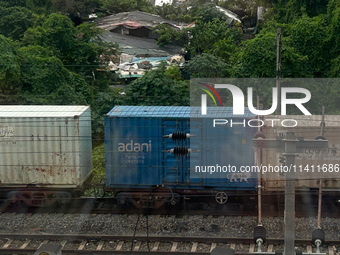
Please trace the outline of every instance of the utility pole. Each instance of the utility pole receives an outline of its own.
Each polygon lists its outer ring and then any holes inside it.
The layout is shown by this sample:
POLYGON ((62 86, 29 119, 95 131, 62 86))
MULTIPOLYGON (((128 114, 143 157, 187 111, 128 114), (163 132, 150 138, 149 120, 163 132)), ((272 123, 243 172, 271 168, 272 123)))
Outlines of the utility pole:
POLYGON ((277 106, 276 115, 279 115, 281 111, 281 104, 280 106, 281 98, 281 88, 280 84, 281 72, 281 28, 277 28, 277 51, 276 70, 276 80, 277 96, 277 100, 278 104, 277 106))
POLYGON ((322 120, 320 126, 321 126, 320 135, 320 136, 324 136, 325 122, 325 117, 324 119, 325 115, 325 108, 326 107, 322 106, 322 120))
POLYGON ((285 209, 284 218, 285 226, 284 255, 291 255, 295 254, 295 230, 294 232, 295 224, 295 170, 297 170, 295 167, 295 159, 296 153, 301 152, 307 149, 320 149, 328 147, 328 140, 311 140, 297 139, 294 132, 286 132, 285 137, 276 137, 276 139, 271 139, 261 138, 265 136, 264 135, 260 138, 253 138, 253 147, 257 149, 259 148, 264 149, 276 149, 277 152, 282 153, 285 158, 286 166, 289 171, 286 172, 285 200, 285 209))
MULTIPOLYGON (((294 243, 295 239, 295 230, 294 232, 295 224, 295 171, 289 171, 286 173, 285 194, 285 202, 284 221, 285 225, 284 252, 285 255, 291 254, 295 254, 295 247, 294 243)), ((294 132, 286 132, 286 137, 282 140, 285 144, 285 153, 282 155, 286 157, 286 164, 290 170, 295 166, 295 160, 296 146, 297 140, 294 132)))
MULTIPOLYGON (((262 182, 261 178, 262 178, 261 174, 263 173, 259 172, 258 175, 258 225, 261 225, 262 227, 262 182)), ((256 157, 256 163, 258 166, 262 164, 261 160, 262 158, 262 152, 261 148, 257 148, 256 157)), ((257 96, 257 108, 259 111, 260 107, 259 96, 257 96)), ((261 131, 261 127, 259 126, 258 125, 257 131, 259 132, 261 131)), ((260 121, 260 117, 258 114, 257 119, 258 117, 258 122, 260 121)))
MULTIPOLYGON (((320 177, 319 184, 319 189, 318 206, 318 219, 317 226, 320 230, 321 228, 321 219, 322 195, 322 182, 323 182, 321 178, 320 177)), ((323 137, 324 136, 325 128, 325 108, 326 107, 322 106, 322 120, 320 126, 321 126, 320 135, 321 136, 323 137)), ((321 153, 321 165, 323 165, 323 153, 321 153)))

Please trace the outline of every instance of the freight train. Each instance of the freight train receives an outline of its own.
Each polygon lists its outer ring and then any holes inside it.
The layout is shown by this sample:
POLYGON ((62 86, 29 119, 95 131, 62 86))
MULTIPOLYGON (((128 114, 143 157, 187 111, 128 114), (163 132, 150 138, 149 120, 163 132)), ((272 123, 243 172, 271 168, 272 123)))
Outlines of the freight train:
MULTIPOLYGON (((253 171, 258 167, 278 167, 281 153, 271 148, 254 149, 252 140, 261 132, 260 138, 275 138, 290 130, 307 139, 314 139, 320 132, 321 116, 277 116, 267 116, 257 123, 264 123, 259 127, 255 125, 257 117, 246 108, 244 116, 234 116, 231 107, 208 107, 206 115, 202 116, 200 107, 166 106, 116 106, 104 117, 106 189, 115 192, 118 205, 123 206, 132 205, 138 208, 147 207, 157 208, 167 204, 176 206, 185 198, 205 196, 213 197, 218 204, 225 204, 230 196, 255 195, 260 182, 263 193, 273 194, 284 190, 284 173, 279 171, 253 171), (285 125, 268 125, 274 118, 279 124, 284 120, 285 125), (289 127, 289 119, 293 123, 289 127)), ((1 162, 0 171, 0 193, 11 200, 20 200, 31 206, 49 205, 57 201, 67 202, 73 197, 81 194, 92 171, 91 155, 92 151, 91 124, 91 115, 89 106, 0 106, 0 151, 1 162)), ((336 116, 325 116, 325 136, 328 140, 328 148, 317 150, 307 150, 297 154, 296 165, 304 171, 296 171, 297 189, 307 191, 317 189, 321 179, 324 192, 338 192, 339 188, 338 172, 340 140, 340 118, 336 116), (328 171, 311 171, 312 167, 316 168, 325 164, 328 171)))
POLYGON ((30 206, 48 205, 60 201, 67 202, 74 196, 82 191, 82 185, 91 174, 92 167, 91 111, 89 106, 19 106, 0 106, 0 191, 2 197, 6 197, 13 201, 21 201, 30 206))

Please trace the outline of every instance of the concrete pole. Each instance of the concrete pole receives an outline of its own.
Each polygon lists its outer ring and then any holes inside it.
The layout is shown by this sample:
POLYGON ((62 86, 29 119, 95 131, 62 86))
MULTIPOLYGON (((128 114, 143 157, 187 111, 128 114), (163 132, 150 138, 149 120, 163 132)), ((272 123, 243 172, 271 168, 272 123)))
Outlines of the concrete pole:
MULTIPOLYGON (((258 225, 261 225, 262 227, 262 178, 262 172, 259 172, 258 175, 258 225)), ((259 167, 262 163, 262 150, 259 146, 257 149, 256 156, 257 164, 259 167)), ((259 96, 257 96, 257 107, 258 111, 260 109, 259 96)), ((258 128, 258 132, 262 130, 261 129, 259 125, 258 128)), ((258 123, 260 119, 260 118, 259 114, 258 117, 258 123)))
POLYGON ((276 79, 277 97, 277 101, 278 103, 276 111, 276 115, 282 114, 281 113, 281 87, 280 83, 281 73, 281 28, 277 28, 277 51, 276 70, 276 79))
MULTIPOLYGON (((317 227, 320 228, 321 228, 321 219, 322 201, 322 183, 323 181, 320 177, 319 184, 319 190, 318 207, 318 218, 317 227)), ((325 108, 326 107, 322 106, 322 115, 321 128, 320 135, 323 136, 324 136, 325 128, 325 108)), ((321 165, 323 165, 323 151, 321 154, 321 165)))
POLYGON ((291 255, 295 254, 295 244, 294 246, 295 238, 295 174, 293 170, 293 166, 295 165, 295 160, 296 146, 297 140, 294 132, 287 132, 284 140, 285 146, 286 166, 292 170, 286 173, 285 199, 285 204, 284 221, 285 225, 284 254, 287 255, 291 255))

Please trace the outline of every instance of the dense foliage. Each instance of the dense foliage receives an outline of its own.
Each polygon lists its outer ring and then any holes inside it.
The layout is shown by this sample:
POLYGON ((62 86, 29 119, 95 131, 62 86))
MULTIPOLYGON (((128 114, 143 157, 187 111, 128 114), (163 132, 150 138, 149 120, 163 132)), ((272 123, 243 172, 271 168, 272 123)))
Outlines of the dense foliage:
POLYGON ((144 76, 134 81, 128 85, 126 93, 126 99, 123 101, 129 105, 189 105, 189 100, 188 96, 189 94, 189 81, 183 81, 181 74, 177 66, 173 66, 167 69, 165 63, 162 63, 157 69, 146 73, 144 76))
MULTIPOLYGON (((99 127, 103 115, 116 104, 151 105, 187 105, 189 101, 189 77, 275 77, 276 49, 276 28, 282 27, 282 77, 340 77, 340 0, 236 0, 224 1, 190 0, 182 6, 166 5, 162 7, 155 7, 147 0, 0 0, 0 104, 91 104, 95 127, 99 127), (185 67, 172 66, 168 69, 163 65, 127 85, 125 93, 118 89, 113 90, 108 87, 118 79, 113 73, 106 71, 107 64, 117 53, 117 45, 107 44, 100 39, 100 32, 94 23, 81 23, 80 18, 95 12, 100 16, 131 10, 139 10, 161 15, 165 18, 188 23, 195 22, 195 26, 178 30, 164 24, 154 30, 161 35, 158 40, 159 45, 175 44, 181 46, 187 53, 185 67), (264 21, 258 23, 256 29, 257 34, 245 37, 241 30, 244 25, 229 19, 215 7, 216 3, 247 18, 255 14, 257 6, 263 6, 267 8, 264 21)), ((337 112, 337 102, 330 102, 327 113, 337 112)), ((332 86, 328 92, 335 95, 340 94, 339 86, 332 86)), ((312 95, 320 93, 320 88, 313 88, 312 95)))
POLYGON ((106 102, 110 102, 111 107, 116 96, 111 93, 108 86, 110 81, 111 74, 105 71, 110 57, 115 55, 117 46, 103 42, 100 37, 100 32, 94 24, 85 23, 76 27, 69 17, 58 13, 52 13, 47 16, 38 14, 25 7, 28 1, 20 6, 12 6, 4 0, 0 6, 1 19, 0 34, 0 87, 1 95, 0 104, 64 104, 93 105, 94 127, 99 125, 103 114, 107 112, 106 102), (98 106, 98 102, 103 103, 98 106))
POLYGON ((150 1, 146 0, 104 0, 102 1, 102 5, 103 9, 110 13, 117 13, 130 11, 134 11, 138 10, 146 12, 154 12, 154 10, 153 6, 150 1))

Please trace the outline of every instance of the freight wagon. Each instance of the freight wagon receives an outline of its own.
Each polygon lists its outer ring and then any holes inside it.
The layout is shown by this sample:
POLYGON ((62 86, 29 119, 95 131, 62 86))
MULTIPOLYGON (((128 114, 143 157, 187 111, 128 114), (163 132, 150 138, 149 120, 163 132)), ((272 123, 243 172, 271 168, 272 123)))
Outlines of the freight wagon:
POLYGON ((130 203, 139 208, 144 206, 159 207, 166 203, 176 205, 183 196, 203 195, 207 194, 215 197, 216 201, 221 204, 226 202, 229 194, 236 194, 247 190, 255 191, 257 175, 253 173, 241 173, 239 170, 241 166, 250 166, 254 164, 254 155, 252 145, 252 138, 257 129, 249 127, 240 128, 243 122, 256 117, 246 109, 244 116, 233 116, 231 107, 208 107, 207 114, 202 117, 200 107, 166 106, 116 106, 105 116, 105 133, 106 183, 107 189, 117 191, 117 203, 122 206, 130 203), (233 126, 220 125, 214 126, 216 120, 234 122, 233 126))
MULTIPOLYGON (((295 162, 295 169, 296 189, 302 191, 309 191, 318 189, 320 180, 322 180, 322 190, 326 193, 338 192, 340 187, 340 116, 336 115, 326 115, 324 119, 324 136, 328 141, 328 148, 322 149, 305 149, 301 152, 296 154, 295 162)), ((321 134, 322 115, 309 115, 303 116, 293 115, 291 116, 266 116, 265 119, 275 119, 278 124, 284 119, 291 120, 286 122, 286 126, 296 126, 294 127, 285 127, 278 125, 274 127, 268 126, 263 126, 262 131, 266 138, 273 138, 284 135, 288 131, 295 132, 298 139, 314 139, 321 134)), ((281 192, 285 189, 284 176, 281 172, 265 172, 262 176, 264 189, 269 192, 277 191, 281 192)), ((260 164, 265 165, 279 165, 279 158, 283 155, 274 149, 264 148, 259 157, 260 164)))
MULTIPOLYGON (((124 206, 130 203, 137 207, 159 207, 165 204, 178 205, 181 199, 204 196, 213 197, 220 204, 226 203, 230 195, 243 198, 256 195, 259 179, 263 190, 264 199, 271 200, 270 195, 283 194, 285 182, 282 173, 268 172, 260 174, 253 172, 242 172, 241 169, 252 168, 258 164, 278 166, 281 153, 269 148, 263 148, 260 154, 253 149, 252 138, 257 130, 255 116, 245 108, 245 115, 234 117, 231 107, 207 107, 207 115, 201 116, 201 107, 129 106, 115 106, 105 117, 105 155, 106 189, 116 192, 117 204, 124 206)), ((48 205, 57 201, 67 202, 73 196, 79 195, 86 185, 84 185, 92 172, 91 148, 92 148, 90 107, 85 106, 0 106, 0 196, 14 200, 22 201, 31 206, 48 205)), ((296 156, 296 164, 304 169, 314 167, 314 172, 296 171, 297 191, 312 191, 318 189, 321 178, 323 191, 334 195, 339 193, 340 135, 340 116, 325 116, 325 136, 328 140, 328 148, 320 150, 306 150, 296 156), (317 172, 317 166, 333 166, 334 172, 317 172)), ((295 131, 297 136, 306 139, 313 139, 320 134, 321 116, 266 116, 262 132, 266 138, 274 138, 288 131, 295 131), (281 125, 270 126, 270 119, 277 119, 279 124, 284 118, 287 127, 287 119, 294 119, 299 122, 295 128, 285 128, 281 125)))
POLYGON ((68 201, 75 191, 81 190, 86 179, 92 174, 92 160, 91 117, 90 106, 48 106, 44 105, 34 106, 12 105, 14 106, 0 106, 0 193, 13 201, 17 200, 22 201, 31 206, 47 205, 56 201, 68 201))

